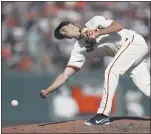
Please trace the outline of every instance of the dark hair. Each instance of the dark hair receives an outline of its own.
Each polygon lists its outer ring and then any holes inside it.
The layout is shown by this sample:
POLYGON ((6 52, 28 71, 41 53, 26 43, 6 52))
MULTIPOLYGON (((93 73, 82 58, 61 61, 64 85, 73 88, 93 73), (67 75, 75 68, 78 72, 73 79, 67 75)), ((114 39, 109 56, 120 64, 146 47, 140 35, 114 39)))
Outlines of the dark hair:
POLYGON ((62 22, 61 22, 55 30, 54 33, 55 38, 59 40, 63 39, 64 37, 65 39, 64 34, 63 36, 60 32, 60 29, 66 25, 70 24, 72 22, 68 21, 64 21, 62 22))

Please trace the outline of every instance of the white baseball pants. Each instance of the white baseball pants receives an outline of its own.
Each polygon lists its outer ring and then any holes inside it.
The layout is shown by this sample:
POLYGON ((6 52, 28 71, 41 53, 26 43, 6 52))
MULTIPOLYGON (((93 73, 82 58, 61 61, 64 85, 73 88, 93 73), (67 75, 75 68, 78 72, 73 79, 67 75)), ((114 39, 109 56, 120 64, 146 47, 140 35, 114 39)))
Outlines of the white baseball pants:
POLYGON ((105 72, 105 78, 103 95, 102 100, 100 104, 100 106, 97 112, 98 113, 100 113, 104 114, 108 116, 110 114, 112 106, 112 102, 116 89, 118 85, 119 80, 119 76, 124 74, 125 73, 129 72, 129 76, 131 77, 133 81, 136 85, 146 96, 150 97, 150 73, 147 67, 145 60, 144 60, 148 52, 148 47, 143 37, 137 34, 134 34, 132 39, 129 40, 124 43, 111 62, 108 66, 105 72))

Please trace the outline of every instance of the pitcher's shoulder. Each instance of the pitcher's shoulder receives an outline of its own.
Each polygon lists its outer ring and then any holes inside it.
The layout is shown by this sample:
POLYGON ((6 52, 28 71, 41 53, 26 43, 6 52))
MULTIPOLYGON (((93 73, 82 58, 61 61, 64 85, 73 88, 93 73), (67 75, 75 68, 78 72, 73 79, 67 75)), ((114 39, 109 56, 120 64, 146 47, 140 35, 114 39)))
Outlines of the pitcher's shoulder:
POLYGON ((106 18, 103 16, 95 16, 91 18, 91 20, 104 19, 106 18))
POLYGON ((105 17, 101 16, 95 16, 90 19, 89 20, 89 21, 88 20, 86 24, 90 23, 90 22, 94 22, 98 20, 105 20, 105 17))

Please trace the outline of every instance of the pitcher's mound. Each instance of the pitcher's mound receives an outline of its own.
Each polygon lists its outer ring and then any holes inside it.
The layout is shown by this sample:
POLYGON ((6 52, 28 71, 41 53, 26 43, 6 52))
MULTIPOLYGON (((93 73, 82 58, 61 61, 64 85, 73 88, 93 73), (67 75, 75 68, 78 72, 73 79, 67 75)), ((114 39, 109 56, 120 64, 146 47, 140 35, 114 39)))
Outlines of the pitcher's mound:
POLYGON ((130 117, 113 117, 113 120, 110 125, 106 125, 90 126, 85 126, 84 123, 85 120, 78 120, 65 122, 53 123, 36 124, 28 125, 21 125, 13 127, 3 127, 2 129, 2 133, 150 133, 150 117, 148 118, 130 117))

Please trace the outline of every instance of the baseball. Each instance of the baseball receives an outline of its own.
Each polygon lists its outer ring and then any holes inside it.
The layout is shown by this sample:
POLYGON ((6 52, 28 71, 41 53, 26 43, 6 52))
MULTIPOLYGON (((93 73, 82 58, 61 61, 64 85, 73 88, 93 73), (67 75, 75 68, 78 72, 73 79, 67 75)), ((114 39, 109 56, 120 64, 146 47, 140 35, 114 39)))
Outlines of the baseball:
POLYGON ((18 101, 16 100, 12 100, 11 105, 15 107, 18 105, 18 101))

